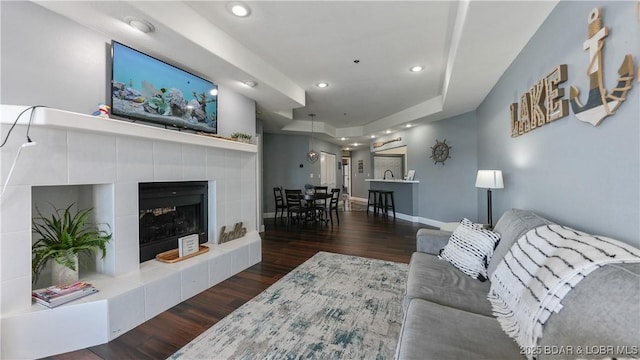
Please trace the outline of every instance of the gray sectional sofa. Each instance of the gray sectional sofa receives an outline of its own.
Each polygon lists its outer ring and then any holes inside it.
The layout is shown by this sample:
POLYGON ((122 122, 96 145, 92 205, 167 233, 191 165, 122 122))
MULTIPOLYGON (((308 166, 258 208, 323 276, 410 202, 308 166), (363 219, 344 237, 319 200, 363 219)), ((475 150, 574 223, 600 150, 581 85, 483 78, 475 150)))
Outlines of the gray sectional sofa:
MULTIPOLYGON (((411 257, 404 301, 404 317, 396 354, 396 359, 516 359, 529 357, 539 359, 567 359, 638 358, 640 353, 640 263, 606 265, 594 271, 585 278, 564 298, 562 311, 551 316, 544 327, 543 335, 535 349, 520 349, 514 340, 507 336, 492 313, 491 306, 487 298, 491 282, 481 282, 466 275, 449 263, 438 258, 437 254, 448 242, 451 232, 427 229, 420 229, 417 234, 417 251, 411 257)), ((506 212, 496 224, 494 231, 501 235, 501 239, 488 266, 488 272, 490 276, 514 242, 529 230, 552 222, 530 211, 513 209, 506 212)))

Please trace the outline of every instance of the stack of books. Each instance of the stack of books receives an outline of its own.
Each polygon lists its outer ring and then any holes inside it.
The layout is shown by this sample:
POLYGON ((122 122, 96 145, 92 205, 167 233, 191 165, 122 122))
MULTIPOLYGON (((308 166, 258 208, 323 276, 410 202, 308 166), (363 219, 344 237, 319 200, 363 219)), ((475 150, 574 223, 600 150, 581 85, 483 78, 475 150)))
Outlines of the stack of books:
POLYGON ((73 283, 62 285, 56 285, 43 289, 34 290, 32 293, 32 300, 40 304, 49 308, 52 308, 77 299, 94 293, 99 291, 92 284, 78 281, 73 283))

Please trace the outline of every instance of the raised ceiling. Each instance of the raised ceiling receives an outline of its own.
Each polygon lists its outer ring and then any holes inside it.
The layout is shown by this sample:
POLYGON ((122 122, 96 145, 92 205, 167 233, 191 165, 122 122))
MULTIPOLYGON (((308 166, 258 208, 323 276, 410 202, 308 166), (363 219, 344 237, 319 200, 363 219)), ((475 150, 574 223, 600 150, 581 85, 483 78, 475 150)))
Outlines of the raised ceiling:
POLYGON ((371 135, 381 135, 384 130, 396 130, 406 125, 438 120, 475 109, 481 102, 558 2, 556 1, 247 1, 251 15, 243 18, 233 16, 227 9, 227 1, 40 1, 36 3, 119 41, 203 76, 256 100, 259 118, 263 120, 265 132, 302 133, 311 131, 309 113, 317 113, 315 130, 323 138, 338 144, 369 143, 371 135), (157 31, 146 34, 133 31, 122 20, 127 16, 136 16, 152 22, 157 31), (413 65, 422 65, 426 69, 415 73, 408 71, 413 65), (248 79, 259 84, 253 88, 243 85, 248 79), (323 90, 315 85, 325 81, 330 85, 323 90))

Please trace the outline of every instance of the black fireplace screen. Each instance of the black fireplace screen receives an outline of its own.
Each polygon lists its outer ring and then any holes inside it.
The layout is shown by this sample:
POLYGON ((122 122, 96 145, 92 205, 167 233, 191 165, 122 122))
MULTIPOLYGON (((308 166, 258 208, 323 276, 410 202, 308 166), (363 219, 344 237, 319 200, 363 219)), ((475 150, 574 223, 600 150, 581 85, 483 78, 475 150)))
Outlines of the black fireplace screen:
POLYGON ((154 258, 157 253, 177 248, 177 238, 193 234, 199 234, 200 243, 207 242, 207 182, 180 182, 178 183, 139 183, 139 230, 140 258, 141 262, 154 258))

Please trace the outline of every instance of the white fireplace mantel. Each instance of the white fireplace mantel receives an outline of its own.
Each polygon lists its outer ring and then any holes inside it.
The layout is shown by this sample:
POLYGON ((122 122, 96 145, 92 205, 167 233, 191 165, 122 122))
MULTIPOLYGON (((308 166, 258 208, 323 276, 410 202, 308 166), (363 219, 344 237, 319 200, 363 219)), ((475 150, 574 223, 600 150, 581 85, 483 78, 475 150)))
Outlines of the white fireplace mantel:
MULTIPOLYGON (((96 345, 113 339, 172 306, 261 261, 261 241, 257 231, 258 215, 257 146, 228 140, 120 120, 108 119, 48 108, 36 108, 28 133, 37 146, 24 147, 30 111, 21 116, 6 145, 0 149, 0 186, 5 184, 11 165, 19 154, 0 207, 0 358, 38 358, 96 345), (34 203, 47 200, 40 197, 71 193, 77 188, 83 199, 90 198, 97 223, 109 223, 113 235, 105 258, 96 260, 96 273, 79 275, 94 284, 101 292, 53 309, 47 309, 31 303, 31 224, 34 203), (139 264, 138 227, 139 222, 138 187, 140 182, 163 182, 168 181, 207 181, 209 185, 209 253, 174 264, 160 264, 155 260, 139 264), (246 238, 219 245, 217 237, 221 226, 230 226, 242 221, 247 230, 246 238)), ((0 105, 0 138, 4 139, 19 113, 27 106, 0 105)), ((69 199, 64 195, 58 207, 68 206, 69 199)))
MULTIPOLYGON (((257 146, 217 137, 202 135, 138 123, 127 120, 123 120, 104 118, 56 109, 44 107, 34 109, 35 112, 31 126, 36 127, 41 126, 46 127, 79 130, 77 131, 131 136, 140 138, 186 144, 257 153, 257 146)), ((13 124, 17 115, 23 110, 29 108, 24 106, 2 105, 0 124, 13 124)), ((21 118, 18 124, 27 126, 30 116, 28 110, 21 118)))

